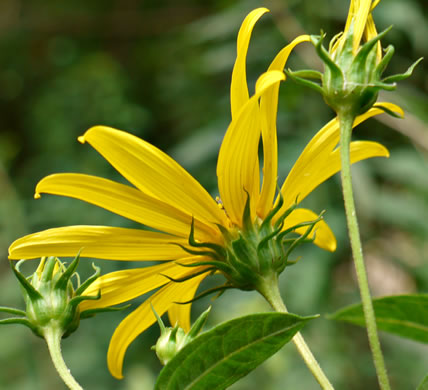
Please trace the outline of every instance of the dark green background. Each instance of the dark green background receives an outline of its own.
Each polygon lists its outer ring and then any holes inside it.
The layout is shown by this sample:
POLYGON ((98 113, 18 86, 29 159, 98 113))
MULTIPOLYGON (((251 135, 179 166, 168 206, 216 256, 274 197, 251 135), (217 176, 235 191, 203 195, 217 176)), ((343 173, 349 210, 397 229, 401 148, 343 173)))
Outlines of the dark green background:
MULTIPOLYGON (((255 28, 248 59, 248 79, 251 93, 258 75, 266 69, 277 51, 299 34, 326 31, 329 38, 343 29, 348 3, 342 0, 200 1, 79 0, 64 2, 49 0, 1 0, 0 7, 0 305, 23 307, 20 291, 7 262, 7 246, 18 237, 44 228, 74 224, 99 224, 136 227, 134 223, 87 204, 71 199, 47 196, 37 201, 33 199, 35 185, 43 176, 56 172, 81 172, 123 180, 89 145, 81 145, 75 139, 92 125, 103 124, 126 130, 147 140, 169 153, 216 195, 215 163, 219 146, 230 119, 229 88, 238 28, 246 13, 261 4, 273 10, 255 28)), ((382 115, 361 125, 354 137, 379 141, 391 150, 391 158, 362 162, 353 169, 358 210, 373 295, 428 291, 428 111, 428 66, 426 60, 419 65, 411 79, 401 83, 397 90, 382 97, 400 103, 408 114, 404 121, 382 115)), ((359 300, 347 239, 338 175, 314 192, 304 203, 316 211, 327 210, 325 217, 338 238, 338 249, 333 255, 310 245, 299 252, 305 258, 281 276, 283 296, 290 310, 300 315, 325 314, 359 300)), ((125 358, 124 381, 117 381, 108 374, 105 361, 109 338, 125 313, 110 313, 84 321, 77 332, 63 342, 64 356, 76 378, 87 389, 151 389, 160 366, 150 348, 160 332, 155 325, 132 344, 125 358)), ((313 320, 302 332, 337 389, 362 390, 378 388, 363 329, 322 319, 313 320)), ((39 390, 64 388, 51 365, 45 345, 25 328, 3 326, 0 330, 0 388, 15 390, 39 390)), ((311 136, 333 116, 318 94, 289 82, 281 87, 278 120, 280 167, 280 183, 311 136)), ((428 54, 427 0, 383 0, 374 14, 379 31, 394 23, 383 44, 393 44, 397 51, 386 74, 404 71, 415 59, 428 54)), ((319 388, 290 344, 232 389, 310 390, 319 388)), ((428 371, 428 346, 384 334, 380 335, 394 389, 413 389, 428 371)), ((215 302, 207 326, 243 314, 270 310, 256 294, 230 290, 215 302)), ((294 69, 318 66, 311 45, 302 45, 291 57, 288 65, 294 69)), ((96 260, 104 272, 140 265, 96 260)), ((194 305, 195 316, 212 303, 208 297, 194 305)), ((91 260, 84 259, 79 269, 84 276, 89 274, 91 260)), ((37 264, 33 261, 22 268, 30 273, 37 264)), ((220 280, 212 280, 201 287, 215 286, 220 280)))

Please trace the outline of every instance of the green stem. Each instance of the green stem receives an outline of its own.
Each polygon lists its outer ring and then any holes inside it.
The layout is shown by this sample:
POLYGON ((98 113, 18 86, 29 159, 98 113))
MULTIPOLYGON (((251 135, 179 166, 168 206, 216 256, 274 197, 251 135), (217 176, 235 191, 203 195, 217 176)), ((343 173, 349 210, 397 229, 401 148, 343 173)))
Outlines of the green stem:
POLYGON ((384 358, 382 353, 377 331, 375 316, 364 261, 353 194, 351 173, 350 166, 350 144, 351 140, 352 126, 355 116, 344 109, 344 113, 339 113, 340 133, 340 138, 341 170, 341 174, 343 193, 348 229, 352 251, 362 303, 367 330, 369 342, 380 387, 383 390, 390 390, 390 385, 385 366, 384 358))
MULTIPOLYGON (((323 390, 334 390, 332 385, 321 368, 318 362, 313 355, 311 351, 299 331, 292 339, 300 355, 311 372, 323 390)), ((272 280, 266 280, 261 283, 258 290, 270 304, 275 311, 283 313, 288 313, 287 309, 283 301, 279 291, 277 275, 276 274, 272 276, 272 280)))
POLYGON ((44 337, 48 346, 51 358, 58 373, 61 378, 70 390, 83 390, 83 388, 79 385, 71 374, 70 371, 66 365, 61 352, 61 342, 62 334, 58 330, 53 327, 47 327, 44 331, 44 337))

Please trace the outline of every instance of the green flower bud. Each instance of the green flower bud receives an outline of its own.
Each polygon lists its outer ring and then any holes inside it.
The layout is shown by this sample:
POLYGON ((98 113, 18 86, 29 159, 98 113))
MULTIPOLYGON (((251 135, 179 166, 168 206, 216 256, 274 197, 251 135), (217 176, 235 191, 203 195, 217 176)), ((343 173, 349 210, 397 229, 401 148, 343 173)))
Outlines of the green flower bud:
POLYGON ((152 305, 152 309, 156 317, 161 330, 161 334, 157 342, 152 348, 156 353, 161 363, 165 365, 186 345, 196 337, 201 331, 211 309, 210 307, 198 317, 187 335, 183 329, 176 324, 174 327, 166 327, 152 305))
POLYGON ((67 268, 57 257, 43 257, 36 271, 27 279, 19 270, 20 262, 15 266, 11 261, 11 268, 20 282, 26 305, 26 312, 10 308, 0 307, 0 311, 20 315, 18 317, 0 320, 0 324, 13 323, 20 323, 27 326, 38 336, 44 338, 47 330, 54 330, 62 335, 62 337, 66 337, 76 330, 81 319, 92 313, 80 312, 78 305, 85 299, 99 299, 99 296, 82 296, 81 294, 99 275, 100 269, 94 266, 96 273, 75 290, 70 278, 74 275, 78 275, 74 272, 79 262, 79 254, 67 268))
POLYGON ((294 72, 288 71, 287 73, 293 80, 310 87, 321 93, 326 103, 338 114, 344 112, 351 113, 354 117, 362 114, 372 107, 376 101, 380 89, 390 91, 396 89, 396 82, 409 77, 412 73, 414 68, 422 58, 415 62, 405 73, 392 76, 382 79, 382 74, 394 54, 394 48, 391 44, 386 50, 383 58, 379 59, 378 50, 379 41, 386 35, 390 28, 383 31, 358 48, 356 52, 353 47, 354 42, 353 23, 350 28, 341 38, 334 37, 330 43, 328 52, 322 45, 325 35, 317 36, 311 36, 311 41, 324 64, 324 73, 308 70, 294 72), (308 79, 318 79, 319 84, 308 79))

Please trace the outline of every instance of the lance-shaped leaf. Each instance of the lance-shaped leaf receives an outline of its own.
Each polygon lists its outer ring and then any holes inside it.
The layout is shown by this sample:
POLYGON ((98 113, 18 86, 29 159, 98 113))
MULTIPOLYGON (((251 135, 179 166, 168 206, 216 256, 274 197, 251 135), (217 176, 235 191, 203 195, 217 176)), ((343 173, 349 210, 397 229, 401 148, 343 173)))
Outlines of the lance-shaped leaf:
MULTIPOLYGON (((414 294, 412 295, 406 295, 388 296, 373 300, 373 304, 375 312, 377 325, 380 330, 386 331, 406 338, 425 343, 428 343, 428 294, 414 294)), ((343 321, 362 326, 365 326, 364 317, 361 304, 345 307, 328 317, 331 319, 343 321)))
POLYGON ((250 372, 275 353, 285 344, 311 319, 316 317, 300 317, 292 314, 276 313, 260 313, 238 318, 219 325, 197 337, 183 348, 162 370, 156 383, 155 390, 223 390, 250 372))

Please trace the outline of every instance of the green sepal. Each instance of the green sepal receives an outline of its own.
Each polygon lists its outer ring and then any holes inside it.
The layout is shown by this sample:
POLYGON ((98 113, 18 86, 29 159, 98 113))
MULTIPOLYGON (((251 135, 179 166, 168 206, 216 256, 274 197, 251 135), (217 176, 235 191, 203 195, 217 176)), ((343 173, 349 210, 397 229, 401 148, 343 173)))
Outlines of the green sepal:
POLYGON ((383 106, 380 104, 376 104, 376 106, 375 107, 382 110, 386 113, 396 118, 402 119, 403 117, 397 113, 384 106, 383 106))
POLYGON ((415 67, 423 60, 423 57, 421 57, 412 64, 405 73, 401 74, 394 75, 387 77, 381 81, 384 83, 392 83, 403 80, 411 76, 415 67))
MULTIPOLYGON (((39 266, 39 267, 42 266, 43 268, 42 274, 40 278, 40 282, 43 283, 47 282, 51 280, 52 280, 53 272, 55 267, 56 261, 56 257, 52 256, 48 256, 50 257, 43 257, 39 266)), ((38 277, 37 276, 37 272, 33 274, 33 279, 38 277)))
POLYGON ((110 312, 122 311, 125 310, 131 306, 131 304, 128 304, 123 306, 117 307, 112 307, 98 308, 85 310, 80 313, 80 318, 83 319, 89 318, 99 313, 110 312))
POLYGON ((192 339, 196 337, 201 331, 207 320, 209 314, 211 310, 211 306, 209 306, 208 309, 203 312, 197 319, 192 326, 188 334, 187 335, 188 338, 192 339))
POLYGON ((26 315, 27 314, 23 311, 18 309, 6 307, 0 306, 0 312, 3 312, 7 313, 12 314, 23 316, 25 317, 26 315))
POLYGON ((247 196, 243 212, 242 220, 243 230, 246 231, 252 230, 253 224, 253 222, 251 218, 250 197, 248 192, 244 190, 245 191, 247 196))
POLYGON ((288 71, 284 71, 288 74, 289 73, 291 73, 293 76, 301 78, 310 79, 322 80, 322 73, 318 71, 310 69, 306 69, 297 71, 291 71, 289 68, 288 71))
POLYGON ((214 267, 210 267, 212 268, 208 268, 195 273, 181 278, 173 278, 165 274, 159 274, 161 275, 168 279, 170 281, 176 283, 181 283, 189 280, 192 279, 197 276, 204 274, 204 273, 215 272, 216 268, 214 267))
POLYGON ((93 263, 92 262, 92 266, 95 271, 95 273, 91 276, 83 283, 76 289, 75 293, 76 295, 80 295, 96 280, 99 276, 101 271, 100 267, 98 267, 93 263))
MULTIPOLYGON (((308 87, 314 90, 319 93, 323 94, 324 91, 320 85, 316 83, 306 79, 301 75, 299 74, 302 72, 306 74, 306 73, 310 71, 295 71, 295 72, 288 69, 289 70, 284 70, 285 74, 295 82, 303 86, 308 87)), ((317 73, 322 74, 320 72, 312 71, 317 73)))
MULTIPOLYGON (((311 35, 310 38, 311 42, 314 44, 316 51, 321 59, 322 59, 324 63, 328 68, 331 73, 330 77, 334 82, 332 88, 335 89, 343 85, 344 79, 341 69, 338 66, 332 59, 327 51, 322 44, 323 39, 325 38, 325 33, 321 36, 317 36, 311 35)), ((323 80, 324 82, 325 73, 323 76, 323 80)))
POLYGON ((223 262, 213 260, 211 261, 207 261, 195 262, 190 264, 186 264, 180 263, 176 261, 175 263, 183 267, 188 267, 188 268, 200 266, 211 265, 216 268, 225 273, 229 273, 233 271, 232 270, 230 266, 223 262))
POLYGON ((367 61, 369 55, 372 50, 379 40, 381 39, 391 30, 392 26, 390 26, 362 46, 357 53, 353 61, 352 66, 351 72, 355 72, 364 74, 367 61))
POLYGON ((204 297, 216 292, 223 292, 228 289, 232 289, 236 287, 227 283, 225 284, 217 287, 211 288, 199 294, 192 299, 184 302, 174 301, 175 304, 183 305, 193 303, 204 297))
POLYGON ((13 262, 11 260, 10 263, 12 270, 22 286, 28 295, 29 299, 33 301, 38 299, 42 299, 43 297, 42 296, 31 284, 15 267, 13 262))
POLYGON ((54 286, 55 289, 61 289, 65 290, 66 289, 71 277, 75 271, 79 263, 80 259, 80 250, 79 252, 70 264, 61 275, 57 281, 56 282, 54 286))
POLYGON ((272 218, 276 215, 283 205, 284 203, 283 195, 282 195, 281 191, 279 191, 278 198, 276 203, 273 208, 268 214, 262 223, 260 229, 262 231, 266 230, 266 227, 270 229, 272 218))
POLYGON ((79 304, 83 301, 88 300, 97 300, 101 298, 101 293, 99 289, 96 296, 88 296, 82 295, 73 297, 69 302, 69 305, 74 308, 76 308, 78 304, 79 304))
POLYGON ((215 252, 220 256, 224 256, 225 252, 223 247, 219 245, 207 242, 198 243, 195 239, 194 236, 194 218, 192 217, 191 229, 190 232, 188 240, 189 245, 196 248, 206 248, 211 249, 215 252))
POLYGON ((385 70, 393 56, 395 52, 395 49, 393 45, 390 45, 385 49, 385 53, 378 65, 376 67, 375 71, 375 75, 376 79, 380 79, 381 76, 385 70))
POLYGON ((36 327, 33 326, 27 318, 9 318, 1 320, 0 321, 0 325, 14 324, 18 324, 23 325, 27 327, 31 330, 36 334, 37 334, 37 330, 36 327))

